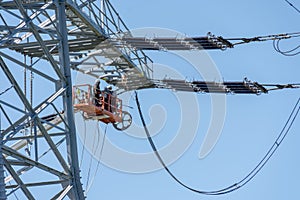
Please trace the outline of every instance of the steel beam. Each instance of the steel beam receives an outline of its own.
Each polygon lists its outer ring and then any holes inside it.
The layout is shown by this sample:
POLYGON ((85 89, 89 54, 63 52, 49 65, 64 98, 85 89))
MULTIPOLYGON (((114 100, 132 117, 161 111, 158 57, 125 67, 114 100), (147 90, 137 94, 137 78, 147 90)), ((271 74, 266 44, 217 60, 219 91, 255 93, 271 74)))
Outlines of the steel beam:
MULTIPOLYGON (((34 166, 47 172, 57 176, 57 177, 68 180, 70 177, 67 173, 63 173, 57 170, 47 166, 43 164, 33 160, 17 152, 17 151, 10 148, 6 146, 3 146, 3 153, 6 155, 14 158, 24 162, 32 166, 34 166)), ((9 163, 8 160, 7 163, 9 163)))
POLYGON ((18 175, 11 166, 5 158, 3 158, 4 162, 4 164, 6 168, 14 179, 18 185, 24 193, 24 194, 29 200, 33 200, 35 199, 31 193, 28 189, 24 184, 23 182, 18 175))
POLYGON ((69 53, 68 38, 67 33, 68 35, 66 20, 66 0, 59 0, 55 2, 57 8, 56 12, 58 21, 58 27, 60 39, 59 48, 59 60, 61 67, 61 71, 65 78, 62 84, 66 90, 63 96, 65 121, 67 122, 68 128, 66 135, 67 146, 68 160, 70 167, 71 176, 72 176, 71 184, 73 188, 68 195, 72 198, 80 200, 85 199, 80 178, 80 172, 78 158, 78 154, 76 136, 76 131, 73 113, 72 96, 72 90, 71 69, 69 53))
MULTIPOLYGON (((32 117, 33 118, 35 117, 42 111, 65 91, 65 90, 66 89, 62 88, 56 92, 40 104, 33 109, 33 112, 29 113, 28 114, 24 113, 25 115, 18 120, 13 124, 5 130, 4 130, 2 134, 4 136, 10 132, 10 131, 14 129, 16 130, 14 130, 15 132, 19 131, 14 128, 18 127, 18 125, 24 122, 28 117, 32 117), (30 115, 33 113, 34 113, 34 115, 30 115)), ((6 105, 10 105, 4 102, 0 101, 0 103, 2 103, 6 105)), ((0 66, 1 64, 1 56, 0 58, 0 66)), ((19 86, 18 88, 20 89, 19 86)), ((24 97, 24 94, 23 95, 24 97)))
POLYGON ((19 65, 20 66, 24 67, 25 69, 29 70, 34 73, 41 76, 50 81, 55 82, 53 83, 57 82, 57 80, 34 68, 32 67, 34 66, 29 66, 14 58, 2 52, 0 52, 0 56, 4 57, 4 58, 8 59, 13 62, 19 65))
MULTIPOLYGON (((44 106, 42 105, 35 113, 35 111, 31 106, 23 92, 19 86, 17 81, 16 81, 14 77, 9 70, 2 58, 1 56, 0 58, 0 65, 7 77, 11 83, 14 87, 18 95, 22 101, 26 108, 29 112, 31 116, 32 117, 36 116, 36 112, 39 112, 44 107, 46 107, 46 105, 44 106)), ((66 172, 70 169, 69 168, 67 164, 61 154, 57 149, 54 143, 51 138, 48 134, 44 127, 39 119, 40 118, 36 118, 36 123, 38 127, 42 133, 49 146, 50 146, 57 158, 60 163, 66 172)), ((4 134, 8 131, 6 129, 3 134, 4 134)), ((27 118, 23 117, 24 118, 26 119, 27 118)))
POLYGON ((39 34, 38 32, 35 28, 35 26, 32 21, 27 14, 23 6, 21 1, 19 0, 15 0, 15 2, 17 6, 18 7, 20 12, 26 21, 28 21, 28 24, 36 39, 40 44, 44 53, 54 69, 58 76, 61 80, 65 81, 65 77, 64 77, 59 69, 59 68, 56 62, 51 54, 49 50, 44 43, 44 42, 42 38, 39 34))

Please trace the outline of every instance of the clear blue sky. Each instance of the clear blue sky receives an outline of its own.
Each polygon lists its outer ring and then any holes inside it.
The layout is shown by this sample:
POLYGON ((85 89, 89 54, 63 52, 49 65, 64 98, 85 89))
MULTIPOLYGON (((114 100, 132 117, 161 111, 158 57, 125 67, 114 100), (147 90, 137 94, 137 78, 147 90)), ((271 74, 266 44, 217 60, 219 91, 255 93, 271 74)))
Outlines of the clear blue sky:
MULTIPOLYGON (((201 117, 198 121, 193 115, 181 119, 180 105, 171 91, 154 89, 139 92, 142 107, 147 123, 153 122, 155 127, 149 131, 156 130, 154 140, 159 149, 164 148, 176 137, 177 130, 184 126, 198 126, 195 137, 187 150, 183 155, 169 166, 170 170, 186 184, 199 190, 217 190, 237 182, 250 172, 262 158, 274 142, 285 123, 293 107, 300 95, 300 90, 285 90, 272 92, 258 96, 254 95, 227 95, 226 100, 226 116, 221 135, 217 143, 209 155, 203 159, 199 159, 199 152, 210 123, 211 111, 211 97, 207 94, 189 95, 188 98, 196 98, 199 106, 193 110, 201 117), (185 124, 180 125, 183 120, 185 124)), ((208 31, 225 38, 238 37, 250 37, 289 32, 298 32, 300 15, 283 0, 268 1, 264 0, 256 0, 245 2, 236 0, 220 1, 213 0, 207 1, 192 0, 186 1, 156 0, 148 1, 132 0, 128 1, 110 0, 129 28, 136 29, 153 27, 173 30, 189 36, 205 36, 208 31)), ((218 200, 228 199, 237 200, 270 199, 274 200, 291 199, 299 199, 300 161, 299 153, 300 129, 299 117, 287 137, 272 158, 257 176, 244 187, 232 193, 222 196, 205 196, 193 193, 179 185, 163 170, 146 173, 128 173, 100 164, 97 173, 94 177, 97 161, 93 160, 90 173, 89 180, 94 179, 94 183, 88 194, 88 199, 131 200, 142 200, 165 199, 180 200, 184 199, 193 200, 199 199, 218 200)), ((223 79, 227 81, 242 81, 245 76, 260 83, 299 83, 300 70, 299 66, 300 56, 286 57, 276 52, 272 46, 272 42, 262 42, 243 45, 224 51, 209 51, 208 54, 217 67, 223 79)), ((148 140, 141 138, 145 132, 131 128, 125 133, 115 131, 111 125, 107 128, 107 138, 116 146, 126 151, 138 154, 152 152, 148 140)), ((165 66, 174 69, 184 77, 202 80, 202 77, 194 75, 190 65, 175 55, 165 52, 146 52, 156 63, 156 69, 161 69, 165 66)), ((103 157, 110 158, 124 166, 140 166, 147 165, 148 161, 143 159, 132 162, 124 157, 117 157, 107 149, 105 144, 103 157)), ((84 150, 82 166, 82 181, 85 188, 89 173, 90 161, 90 155, 84 150)), ((141 125, 135 103, 131 97, 129 103, 134 109, 127 109, 133 116, 133 123, 137 126, 141 125)), ((283 41, 283 47, 288 49, 299 45, 299 39, 283 41)), ((96 131, 90 126, 88 136, 89 143, 93 141, 96 131)), ((81 161, 82 141, 78 140, 79 156, 81 161)), ((300 3, 294 0, 289 0, 296 6, 300 9, 300 3)), ((180 102, 187 106, 193 103, 189 100, 180 102)), ((188 136, 190 132, 188 127, 182 132, 188 136)), ((160 76, 164 75, 164 71, 159 71, 160 76)), ((170 156, 162 153, 163 158, 170 156)), ((186 95, 181 92, 174 95, 186 95)), ((80 127, 78 133, 84 128, 80 127)), ((21 73, 15 74, 21 77, 21 73)))
MULTIPOLYGON (((199 150, 209 123, 210 111, 210 95, 197 95, 201 115, 197 134, 192 144, 182 157, 172 164, 170 168, 179 178, 192 187, 205 190, 212 190, 219 189, 237 182, 253 169, 274 142, 285 122, 300 93, 300 90, 284 90, 258 96, 238 95, 228 95, 226 103, 226 118, 220 139, 211 153, 203 159, 198 159, 199 150)), ((256 0, 245 2, 235 0, 223 1, 200 1, 196 0, 184 1, 155 0, 149 1, 141 1, 135 0, 127 1, 111 0, 113 4, 118 11, 129 28, 157 27, 171 29, 190 36, 203 36, 208 32, 225 37, 252 37, 256 36, 299 31, 299 21, 300 15, 283 0, 270 1, 262 0, 256 0)), ((188 199, 226 199, 235 200, 270 199, 275 200, 299 198, 298 188, 300 176, 300 159, 298 155, 300 136, 299 118, 291 129, 289 135, 272 158, 259 174, 248 184, 241 189, 227 195, 210 197, 196 194, 181 187, 163 170, 148 173, 136 174, 121 172, 100 164, 94 184, 88 195, 88 199, 128 199, 135 200, 171 199, 175 200, 188 199)), ((299 66, 300 56, 286 57, 279 54, 272 48, 272 42, 247 44, 223 51, 210 51, 209 54, 219 70, 224 80, 241 80, 245 77, 261 83, 299 83, 299 66)), ((178 125, 177 108, 167 103, 172 101, 172 95, 166 91, 149 90, 140 92, 141 103, 148 122, 150 121, 148 112, 152 105, 158 104, 165 108, 167 119, 163 129, 153 138, 160 148, 170 142, 178 125)), ((118 146, 129 151, 140 153, 145 152, 152 152, 146 139, 138 139, 125 134, 115 132, 110 125, 106 136, 118 146)), ((168 53, 160 52, 152 52, 148 55, 157 63, 174 67, 185 76, 185 69, 189 67, 182 62, 172 59, 168 53)), ((140 124, 135 103, 131 101, 134 122, 140 124)), ((296 39, 288 41, 283 45, 287 48, 298 45, 300 41, 296 39)), ((291 1, 299 8, 300 4, 296 1, 291 1)), ((162 117, 156 113, 155 118, 162 117)))

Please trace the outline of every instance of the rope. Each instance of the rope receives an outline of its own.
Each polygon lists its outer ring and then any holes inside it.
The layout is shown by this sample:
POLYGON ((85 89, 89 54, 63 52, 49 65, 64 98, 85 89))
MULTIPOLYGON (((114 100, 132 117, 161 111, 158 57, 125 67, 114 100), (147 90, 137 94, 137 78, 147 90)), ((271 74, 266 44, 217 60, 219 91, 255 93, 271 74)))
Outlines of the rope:
POLYGON ((299 101, 300 103, 300 98, 299 98, 292 111, 283 129, 282 130, 274 143, 262 160, 259 163, 247 176, 240 181, 223 189, 212 191, 206 191, 195 189, 187 185, 177 178, 169 169, 164 162, 157 149, 152 139, 147 127, 142 113, 141 108, 139 101, 137 92, 135 91, 136 98, 136 102, 141 120, 148 140, 155 154, 159 161, 170 176, 179 184, 185 188, 193 192, 206 195, 220 195, 230 193, 244 186, 254 178, 258 173, 265 165, 273 155, 280 145, 288 133, 296 118, 300 110, 299 101))

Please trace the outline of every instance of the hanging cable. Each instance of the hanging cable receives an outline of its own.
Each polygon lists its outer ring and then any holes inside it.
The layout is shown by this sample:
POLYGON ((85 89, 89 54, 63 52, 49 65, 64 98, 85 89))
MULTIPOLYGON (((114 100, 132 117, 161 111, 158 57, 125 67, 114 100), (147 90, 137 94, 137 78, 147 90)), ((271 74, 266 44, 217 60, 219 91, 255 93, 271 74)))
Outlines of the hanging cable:
POLYGON ((295 52, 296 50, 300 48, 300 45, 299 45, 292 49, 285 51, 283 51, 280 47, 280 45, 281 39, 277 40, 274 40, 273 43, 273 47, 275 50, 276 51, 281 54, 285 56, 295 56, 299 54, 300 54, 300 50, 297 52, 295 52))
POLYGON ((155 145, 149 132, 142 114, 141 107, 139 101, 137 92, 135 91, 136 98, 136 102, 140 117, 141 120, 149 142, 151 146, 151 147, 159 161, 170 176, 179 184, 185 188, 193 192, 206 195, 220 195, 229 193, 234 191, 244 186, 254 178, 258 173, 265 165, 273 155, 288 133, 294 122, 300 110, 299 102, 300 104, 300 98, 299 98, 292 111, 283 129, 282 130, 274 143, 262 160, 259 163, 247 176, 240 181, 223 189, 212 191, 204 191, 195 189, 187 185, 177 178, 169 169, 164 162, 157 149, 155 145))
POLYGON ((271 35, 263 36, 258 36, 250 38, 226 38, 226 40, 231 41, 236 41, 238 42, 231 44, 234 46, 242 44, 244 44, 252 42, 256 42, 271 41, 278 40, 289 39, 293 38, 300 37, 300 32, 295 32, 293 33, 287 33, 271 35))
POLYGON ((83 145, 81 153, 80 163, 79 167, 80 165, 80 169, 82 166, 84 153, 86 144, 86 134, 87 136, 86 129, 86 122, 84 118, 84 114, 82 113, 81 113, 83 118, 82 118, 84 121, 84 132, 83 145))
POLYGON ((107 126, 106 124, 104 134, 101 146, 100 153, 97 164, 95 172, 89 185, 87 185, 86 192, 87 193, 88 193, 93 184, 97 173, 98 173, 98 168, 99 170, 100 163, 102 156, 105 142, 107 131, 107 126))
MULTIPOLYGON (((91 186, 92 180, 90 183, 90 176, 92 163, 93 159, 93 155, 97 152, 100 142, 100 138, 99 127, 97 129, 97 142, 95 137, 96 136, 94 136, 92 152, 91 153, 90 161, 87 178, 86 185, 86 191, 87 189, 87 188, 91 186), (95 147, 95 143, 97 143, 96 148, 93 147, 95 147)), ((107 127, 106 125, 104 136, 105 134, 106 136, 107 127)), ((98 162, 97 167, 98 168, 100 160, 99 158, 98 162)), ((105 137, 103 137, 103 139, 102 144, 104 141, 105 137)), ((102 151, 103 149, 103 144, 101 149, 102 151)), ((102 154, 101 150, 100 152, 100 156, 102 154)), ((93 176, 93 178, 92 181, 94 178, 93 176)))
POLYGON ((293 32, 295 33, 290 33, 278 34, 274 35, 260 36, 249 38, 229 38, 224 40, 229 41, 236 41, 236 42, 231 44, 234 46, 244 44, 252 42, 272 41, 273 41, 273 46, 276 51, 286 56, 294 56, 300 54, 300 50, 297 52, 295 52, 296 50, 300 48, 300 45, 299 45, 292 49, 285 51, 281 50, 280 45, 281 40, 296 38, 300 37, 300 32, 293 32))
POLYGON ((284 0, 292 7, 300 14, 300 10, 292 4, 292 3, 287 0, 284 0))
MULTIPOLYGON (((86 188, 89 184, 90 180, 91 166, 92 168, 93 155, 91 151, 89 166, 88 169, 88 171, 86 183, 86 188)), ((95 140, 93 140, 93 148, 94 150, 94 146, 95 140)))

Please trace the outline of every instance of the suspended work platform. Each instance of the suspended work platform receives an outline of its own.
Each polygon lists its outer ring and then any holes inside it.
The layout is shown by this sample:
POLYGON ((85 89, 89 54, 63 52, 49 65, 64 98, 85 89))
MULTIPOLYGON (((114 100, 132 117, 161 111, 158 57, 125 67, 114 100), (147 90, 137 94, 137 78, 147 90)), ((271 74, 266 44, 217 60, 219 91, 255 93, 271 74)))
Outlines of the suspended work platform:
POLYGON ((73 86, 73 105, 75 112, 81 111, 85 120, 90 120, 90 119, 99 121, 103 122, 107 124, 112 123, 114 127, 118 130, 125 130, 131 125, 132 121, 131 115, 127 112, 122 110, 122 100, 118 98, 111 92, 104 91, 100 92, 97 96, 92 92, 92 86, 88 84, 81 85, 77 85, 73 86))

